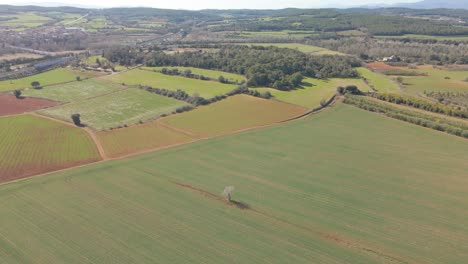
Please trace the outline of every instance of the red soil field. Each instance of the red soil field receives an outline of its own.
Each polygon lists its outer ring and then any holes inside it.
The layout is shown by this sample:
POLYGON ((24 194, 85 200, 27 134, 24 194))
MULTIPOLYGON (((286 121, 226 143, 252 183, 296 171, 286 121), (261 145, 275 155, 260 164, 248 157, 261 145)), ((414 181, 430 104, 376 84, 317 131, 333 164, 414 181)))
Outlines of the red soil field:
POLYGON ((21 99, 17 99, 15 96, 4 94, 0 94, 0 116, 9 115, 20 114, 25 112, 32 111, 44 108, 52 107, 61 104, 61 102, 53 101, 46 99, 33 98, 29 97, 25 97, 21 99))
POLYGON ((399 67, 388 65, 383 62, 372 62, 367 64, 367 67, 371 69, 371 70, 380 71, 392 69, 407 69, 407 67, 399 67))

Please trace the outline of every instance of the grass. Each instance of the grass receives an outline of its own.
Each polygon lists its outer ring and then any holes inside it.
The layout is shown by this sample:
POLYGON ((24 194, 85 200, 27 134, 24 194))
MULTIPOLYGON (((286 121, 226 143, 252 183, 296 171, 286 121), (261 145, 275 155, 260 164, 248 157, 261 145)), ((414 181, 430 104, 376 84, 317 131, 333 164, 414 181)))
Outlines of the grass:
POLYGON ((117 161, 111 161, 0 186, 0 225, 9 227, 0 230, 0 262, 13 263, 269 263, 462 263, 467 259, 468 232, 466 228, 468 180, 465 176, 468 169, 468 141, 404 123, 344 105, 338 106, 307 119, 242 134, 206 141, 117 161), (222 201, 219 195, 228 184, 236 187, 234 199, 249 205, 251 209, 241 210, 222 201))
POLYGON ((265 125, 283 121, 290 118, 297 116, 305 112, 305 109, 301 107, 290 105, 275 101, 262 99, 245 95, 237 95, 207 106, 200 107, 192 111, 170 116, 160 121, 176 128, 185 130, 200 136, 213 136, 232 132, 257 126, 265 125))
POLYGON ((20 115, 18 116, 4 117, 0 118, 0 163, 0 182, 19 178, 52 170, 99 160, 100 158, 94 143, 84 131, 42 118, 29 115, 20 115))
POLYGON ((400 88, 396 82, 391 80, 390 78, 382 74, 376 73, 366 68, 358 68, 358 72, 360 73, 362 77, 367 79, 368 83, 374 87, 378 92, 392 93, 396 93, 400 92, 400 88))
POLYGON ((301 88, 290 91, 282 91, 270 88, 250 88, 261 92, 268 91, 274 96, 274 99, 285 102, 309 108, 319 106, 321 101, 330 99, 336 92, 337 87, 341 86, 354 85, 358 86, 359 89, 363 91, 368 91, 371 89, 360 79, 341 79, 335 78, 324 80, 306 78, 304 80, 304 84, 301 88))
POLYGON ((251 43, 247 45, 251 45, 262 46, 268 47, 269 46, 274 46, 280 48, 285 48, 294 49, 302 52, 311 54, 316 55, 342 55, 342 53, 315 46, 308 45, 296 43, 251 43))
POLYGON ((407 92, 415 94, 417 93, 421 93, 425 91, 437 91, 464 92, 468 91, 468 82, 464 81, 468 76, 468 71, 453 71, 430 68, 426 67, 414 71, 425 73, 429 76, 418 76, 402 77, 403 79, 404 87, 407 92), (446 79, 447 76, 450 79, 446 79))
POLYGON ((59 68, 53 70, 19 79, 12 80, 0 81, 0 91, 6 91, 18 89, 22 89, 31 87, 31 83, 35 81, 39 81, 42 86, 46 86, 54 84, 62 83, 66 82, 75 81, 77 76, 79 76, 83 79, 100 75, 97 73, 93 72, 73 70, 68 68, 59 68))
POLYGON ((40 26, 46 23, 51 20, 51 18, 39 15, 31 12, 26 12, 28 13, 20 13, 12 15, 0 15, 1 18, 13 18, 10 20, 4 21, 0 21, 0 26, 4 27, 27 28, 32 28, 40 26))
POLYGON ((81 119, 83 123, 95 129, 101 130, 126 125, 136 124, 136 123, 161 116, 161 115, 170 113, 180 107, 186 105, 186 103, 170 98, 150 93, 146 91, 134 88, 136 89, 129 89, 113 93, 108 95, 97 97, 87 100, 47 109, 39 111, 43 114, 66 121, 71 122, 70 116, 77 113, 81 115, 81 119))
POLYGON ((318 33, 314 31, 295 31, 286 30, 282 31, 249 31, 235 32, 231 32, 232 36, 236 36, 237 35, 244 38, 273 38, 294 39, 303 39, 310 36, 317 35, 318 33))
POLYGON ((170 146, 171 145, 185 143, 192 141, 192 137, 165 127, 157 122, 150 122, 148 123, 110 131, 99 131, 97 135, 107 155, 111 157, 117 157, 152 149, 170 146))
POLYGON ((67 83, 68 84, 49 86, 39 90, 33 89, 29 89, 23 92, 23 96, 29 96, 36 97, 45 98, 57 101, 68 102, 89 98, 96 96, 100 94, 112 91, 119 88, 119 86, 107 82, 91 79, 83 81, 67 83))
POLYGON ((202 75, 210 78, 216 80, 221 76, 222 76, 226 79, 232 82, 240 82, 246 79, 245 78, 245 77, 241 75, 230 73, 220 71, 204 69, 191 67, 142 67, 142 69, 153 71, 156 71, 160 72, 163 68, 172 69, 178 69, 181 73, 185 70, 189 70, 194 74, 198 75, 202 75))
POLYGON ((184 91, 191 95, 193 94, 197 94, 205 98, 211 98, 215 96, 224 94, 236 88, 236 85, 224 84, 217 82, 209 81, 205 81, 194 79, 177 76, 171 76, 139 69, 135 69, 123 73, 107 76, 106 78, 118 83, 124 83, 128 85, 146 85, 155 88, 163 88, 171 90, 175 90, 179 89, 184 91))

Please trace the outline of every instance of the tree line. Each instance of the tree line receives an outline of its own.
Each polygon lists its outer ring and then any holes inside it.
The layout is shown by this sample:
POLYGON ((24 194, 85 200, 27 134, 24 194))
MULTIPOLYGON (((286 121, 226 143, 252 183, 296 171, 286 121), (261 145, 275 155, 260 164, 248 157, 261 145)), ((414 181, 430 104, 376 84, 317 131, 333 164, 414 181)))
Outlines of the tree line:
POLYGON ((468 138, 468 126, 464 123, 454 121, 428 114, 413 111, 405 109, 401 109, 394 106, 388 105, 375 101, 368 97, 364 96, 350 95, 349 94, 345 96, 344 103, 356 106, 362 109, 383 114, 389 117, 436 130, 444 132, 461 137, 468 138))

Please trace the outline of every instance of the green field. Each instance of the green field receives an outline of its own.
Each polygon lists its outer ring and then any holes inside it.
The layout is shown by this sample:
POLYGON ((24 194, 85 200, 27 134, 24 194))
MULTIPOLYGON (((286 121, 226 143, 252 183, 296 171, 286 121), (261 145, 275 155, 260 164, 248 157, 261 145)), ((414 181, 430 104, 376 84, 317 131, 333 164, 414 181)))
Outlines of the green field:
POLYGON ((375 36, 376 38, 395 39, 431 39, 435 40, 462 41, 468 41, 468 36, 435 36, 425 35, 409 34, 405 34, 407 35, 395 36, 375 36))
POLYGON ((52 20, 51 19, 51 18, 43 16, 30 12, 28 13, 20 13, 12 15, 0 15, 0 18, 12 18, 12 19, 5 21, 0 21, 0 27, 10 27, 22 29, 38 27, 52 20))
POLYGON ((274 46, 280 48, 285 48, 294 49, 302 52, 311 54, 316 55, 342 55, 342 53, 315 46, 308 45, 296 43, 250 43, 247 45, 264 46, 266 47, 270 46, 274 46))
POLYGON ((184 91, 191 95, 197 94, 205 98, 211 98, 215 96, 224 94, 236 88, 236 85, 224 84, 217 82, 209 81, 205 81, 194 79, 177 76, 171 76, 139 69, 137 69, 104 77, 118 83, 124 83, 128 85, 146 85, 155 88, 163 88, 171 90, 175 90, 179 89, 184 91))
POLYGON ((464 263, 468 257, 468 231, 466 227, 468 207, 468 177, 468 141, 394 120, 344 105, 338 106, 306 119, 251 132, 206 141, 117 161, 111 161, 0 186, 0 225, 6 227, 0 230, 0 263, 269 263, 464 263), (250 206, 243 210, 222 201, 219 195, 228 184, 236 187, 234 199, 250 206))
POLYGON ((129 89, 98 97, 83 101, 46 109, 39 111, 43 114, 56 118, 71 122, 71 115, 77 113, 81 115, 81 119, 83 123, 95 129, 101 130, 119 126, 135 124, 139 122, 158 117, 163 114, 168 114, 180 107, 186 105, 186 103, 170 98, 151 93, 136 88, 134 89, 129 89))
POLYGON ((218 80, 219 77, 222 76, 231 82, 240 82, 246 79, 245 78, 245 77, 241 75, 230 73, 220 71, 204 69, 191 67, 142 67, 142 69, 153 71, 160 71, 164 68, 169 69, 177 69, 181 72, 186 71, 184 70, 189 70, 193 73, 191 74, 202 75, 211 78, 211 79, 218 80))
POLYGON ((117 157, 132 154, 134 153, 157 148, 165 147, 176 144, 186 143, 192 141, 193 138, 185 134, 167 128, 156 122, 150 122, 141 125, 137 125, 126 128, 118 129, 110 131, 99 131, 97 135, 107 155, 111 157, 117 157))
POLYGON ((290 91, 282 91, 270 88, 250 88, 253 90, 257 90, 260 92, 269 91, 274 97, 274 99, 285 102, 309 108, 319 106, 321 101, 330 99, 336 92, 337 87, 341 86, 354 85, 358 86, 359 89, 363 91, 370 91, 370 87, 365 84, 361 79, 341 79, 335 78, 323 80, 309 78, 305 78, 303 87, 290 91))
POLYGON ((419 72, 425 73, 429 76, 404 76, 403 80, 405 90, 411 93, 421 93, 425 91, 439 91, 462 92, 468 92, 468 82, 464 81, 468 78, 468 71, 455 71, 443 70, 431 68, 422 68, 417 70, 419 72), (445 79, 448 77, 450 79, 445 79))
POLYGON ((229 32, 232 36, 236 36, 237 35, 244 38, 249 38, 253 39, 257 38, 271 38, 292 39, 303 39, 310 36, 317 35, 318 33, 314 31, 295 31, 285 30, 283 31, 251 31, 233 32, 229 32))
POLYGON ((0 182, 2 182, 45 172, 99 160, 100 158, 94 143, 84 131, 52 121, 38 117, 29 115, 21 115, 17 116, 5 117, 0 118, 0 163, 0 182))
POLYGON ((30 88, 32 82, 37 81, 43 86, 73 81, 75 81, 77 76, 79 76, 83 79, 98 76, 100 73, 93 72, 73 70, 68 68, 59 68, 53 70, 19 79, 13 80, 0 81, 0 91, 6 91, 13 90, 17 89, 30 88))
POLYGON ((283 121, 300 115, 307 110, 301 107, 270 100, 262 99, 246 95, 237 95, 207 106, 200 107, 192 111, 166 117, 160 121, 164 123, 176 128, 185 130, 200 136, 214 136, 222 134, 229 133, 258 126, 270 124, 283 121))
POLYGON ((374 87, 378 92, 392 93, 396 93, 400 92, 400 88, 396 82, 391 80, 390 77, 385 76, 385 75, 373 72, 370 70, 366 68, 357 68, 358 72, 360 73, 362 77, 367 79, 368 83, 374 87))
POLYGON ((36 97, 45 98, 57 101, 68 102, 84 99, 88 98, 114 90, 119 88, 119 86, 108 82, 91 79, 86 81, 74 82, 50 86, 38 90, 34 89, 29 89, 23 92, 23 96, 29 96, 36 97))

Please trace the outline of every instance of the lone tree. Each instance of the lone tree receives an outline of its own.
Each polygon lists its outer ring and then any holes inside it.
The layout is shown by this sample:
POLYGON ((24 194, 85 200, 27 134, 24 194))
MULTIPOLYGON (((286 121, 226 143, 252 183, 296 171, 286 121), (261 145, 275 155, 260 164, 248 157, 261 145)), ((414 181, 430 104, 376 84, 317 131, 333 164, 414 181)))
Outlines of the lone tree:
POLYGON ((223 192, 223 196, 225 196, 228 200, 230 203, 232 200, 232 196, 234 192, 234 186, 229 186, 225 187, 225 188, 223 192))
POLYGON ((81 81, 81 77, 80 76, 76 76, 76 80, 79 81, 81 81))
POLYGON ((227 81, 224 76, 220 75, 222 76, 219 76, 218 81, 221 83, 226 83, 227 81))
POLYGON ((33 81, 31 84, 31 86, 35 89, 40 89, 40 82, 36 81, 33 81))
POLYGON ((70 116, 72 117, 71 118, 76 126, 82 126, 80 116, 80 114, 74 114, 70 116))
POLYGON ((21 97, 22 91, 20 90, 15 90, 14 92, 14 96, 18 99, 22 98, 21 97))

